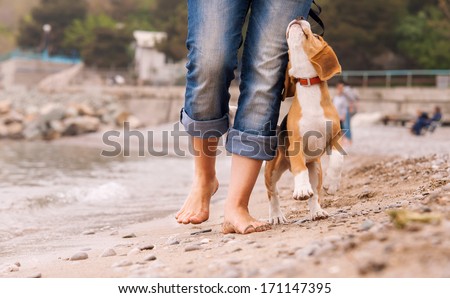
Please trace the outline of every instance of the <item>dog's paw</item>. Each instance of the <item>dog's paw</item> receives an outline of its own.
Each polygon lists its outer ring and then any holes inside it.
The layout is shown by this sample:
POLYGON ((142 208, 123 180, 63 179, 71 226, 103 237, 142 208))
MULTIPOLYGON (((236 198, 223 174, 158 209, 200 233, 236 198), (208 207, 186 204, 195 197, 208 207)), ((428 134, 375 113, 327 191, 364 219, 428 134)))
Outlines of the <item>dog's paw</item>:
POLYGON ((274 225, 283 224, 287 224, 288 221, 287 220, 281 212, 279 215, 273 215, 269 217, 269 223, 274 225))
POLYGON ((329 214, 324 210, 320 208, 311 211, 311 212, 310 216, 312 221, 314 221, 328 218, 329 216, 329 214))
POLYGON ((336 194, 339 188, 339 181, 335 181, 330 179, 326 179, 323 185, 323 188, 327 194, 332 195, 336 194))
POLYGON ((307 200, 313 196, 314 194, 312 187, 310 183, 298 185, 295 185, 294 191, 293 194, 293 198, 296 200, 307 200))
POLYGON ((280 209, 278 208, 273 209, 275 210, 269 210, 269 223, 272 224, 276 225, 279 224, 285 224, 288 222, 287 220, 280 209))

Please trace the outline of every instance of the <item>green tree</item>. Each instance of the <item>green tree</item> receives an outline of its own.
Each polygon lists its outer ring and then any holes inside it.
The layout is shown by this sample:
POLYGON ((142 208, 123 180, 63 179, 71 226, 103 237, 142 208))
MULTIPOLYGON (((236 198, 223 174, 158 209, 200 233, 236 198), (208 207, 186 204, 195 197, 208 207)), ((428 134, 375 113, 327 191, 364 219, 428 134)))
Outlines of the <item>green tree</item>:
POLYGON ((33 48, 42 47, 43 43, 43 32, 42 28, 44 24, 49 24, 53 27, 49 37, 50 52, 54 53, 62 52, 65 50, 63 44, 65 29, 76 19, 84 19, 87 13, 87 6, 85 0, 80 0, 76 1, 70 0, 41 0, 40 5, 32 9, 31 14, 23 18, 20 23, 18 38, 18 45, 25 48, 33 48))
POLYGON ((171 60, 177 61, 186 57, 187 51, 185 44, 187 33, 187 7, 185 1, 179 3, 178 1, 170 0, 170 1, 158 0, 158 11, 168 12, 172 11, 172 14, 164 15, 164 13, 157 18, 157 24, 154 26, 158 26, 160 30, 166 32, 168 36, 167 40, 158 45, 159 50, 165 53, 171 60), (171 10, 165 6, 169 6, 173 4, 175 8, 171 10), (171 1, 176 3, 171 3, 171 1))
POLYGON ((396 45, 395 27, 399 21, 406 12, 405 0, 352 1, 344 0, 322 0, 317 2, 322 5, 323 9, 322 17, 326 26, 325 38, 335 50, 344 69, 377 69, 385 67, 377 58, 388 53, 395 53, 396 45))
POLYGON ((74 20, 70 26, 65 30, 64 35, 64 40, 63 45, 67 48, 75 49, 81 52, 83 48, 87 47, 94 42, 96 37, 95 33, 97 29, 112 29, 117 26, 117 22, 109 16, 104 14, 98 15, 90 15, 83 20, 79 19, 74 20))
POLYGON ((434 6, 427 6, 421 10, 416 14, 406 16, 398 27, 396 31, 399 38, 398 47, 401 52, 409 58, 415 64, 420 67, 425 68, 447 69, 450 68, 450 20, 444 15, 443 11, 434 6))
POLYGON ((81 52, 84 62, 88 65, 104 68, 109 67, 107 68, 115 67, 119 68, 128 66, 131 60, 128 51, 132 38, 127 30, 114 28, 96 28, 94 31, 94 39, 89 43, 85 44, 81 52))
POLYGON ((82 58, 87 65, 91 65, 99 67, 126 67, 130 61, 129 46, 132 40, 132 32, 122 23, 117 22, 109 16, 103 14, 98 15, 91 15, 83 20, 74 20, 72 24, 66 29, 64 39, 64 45, 66 48, 75 49, 80 53, 82 58))

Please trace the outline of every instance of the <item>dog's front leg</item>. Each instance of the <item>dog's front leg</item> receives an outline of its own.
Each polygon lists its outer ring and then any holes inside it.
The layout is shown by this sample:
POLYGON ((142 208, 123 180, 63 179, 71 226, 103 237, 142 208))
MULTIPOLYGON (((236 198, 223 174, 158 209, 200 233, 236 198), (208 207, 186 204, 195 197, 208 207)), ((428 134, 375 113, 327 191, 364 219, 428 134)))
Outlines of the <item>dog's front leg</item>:
POLYGON ((327 193, 332 195, 336 193, 339 187, 340 182, 343 168, 344 160, 344 153, 341 145, 342 132, 338 133, 331 141, 330 148, 332 149, 327 151, 331 152, 330 153, 329 163, 324 182, 323 188, 327 193))
POLYGON ((322 185, 322 170, 321 163, 320 159, 309 163, 307 165, 309 171, 310 181, 314 191, 314 195, 308 200, 308 208, 309 206, 311 220, 318 220, 328 218, 328 213, 320 207, 320 193, 322 185))
POLYGON ((288 154, 290 162, 291 171, 294 176, 294 181, 295 185, 294 187, 293 198, 296 200, 306 200, 313 196, 314 193, 311 184, 309 180, 309 173, 304 155, 302 142, 301 138, 294 138, 290 141, 288 154))

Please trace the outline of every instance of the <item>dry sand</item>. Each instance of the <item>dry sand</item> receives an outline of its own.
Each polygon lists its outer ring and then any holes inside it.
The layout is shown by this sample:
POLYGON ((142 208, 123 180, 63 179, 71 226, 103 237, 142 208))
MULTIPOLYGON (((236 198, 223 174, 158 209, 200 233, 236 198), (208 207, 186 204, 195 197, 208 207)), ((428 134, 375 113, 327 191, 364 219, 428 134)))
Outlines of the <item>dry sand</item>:
MULTIPOLYGON (((222 235, 221 230, 223 198, 214 198, 209 221, 198 226, 177 224, 172 216, 135 225, 119 230, 109 229, 101 231, 93 231, 49 245, 61 249, 11 258, 4 261, 1 277, 450 277, 450 193, 449 176, 450 170, 448 128, 443 128, 434 135, 421 138, 412 137, 402 128, 373 127, 355 131, 355 144, 349 151, 340 191, 334 196, 323 196, 323 206, 331 215, 329 219, 313 222, 309 221, 306 203, 292 200, 292 176, 285 173, 280 184, 283 210, 292 223, 273 227, 270 231, 246 235, 222 235), (386 211, 399 209, 415 211, 423 215, 437 215, 441 220, 428 223, 409 223, 402 229, 395 226, 386 211), (112 249, 116 255, 101 258, 102 253, 112 254, 112 249), (78 257, 87 259, 75 261, 71 260, 78 252, 78 257), (402 144, 395 143, 400 137, 402 144), (379 147, 381 141, 387 143, 379 147)), ((261 176, 252 196, 250 210, 256 218, 267 218, 268 206, 261 176)))

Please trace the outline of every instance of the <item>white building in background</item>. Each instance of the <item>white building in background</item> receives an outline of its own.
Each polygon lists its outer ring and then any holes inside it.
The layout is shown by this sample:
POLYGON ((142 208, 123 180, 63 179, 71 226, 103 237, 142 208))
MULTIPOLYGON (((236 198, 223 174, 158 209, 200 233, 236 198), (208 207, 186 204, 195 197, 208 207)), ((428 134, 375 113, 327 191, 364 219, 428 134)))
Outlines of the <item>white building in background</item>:
POLYGON ((157 50, 157 44, 163 41, 167 38, 167 34, 164 32, 134 31, 133 35, 136 41, 135 58, 135 67, 138 78, 139 85, 147 84, 146 83, 154 85, 169 85, 173 84, 185 76, 185 60, 177 63, 168 63, 165 54, 157 50))

